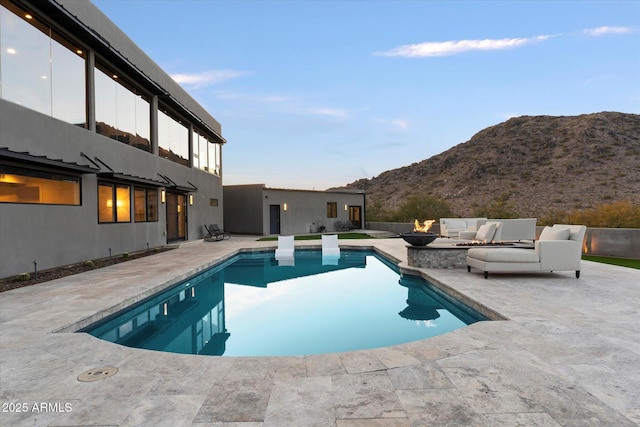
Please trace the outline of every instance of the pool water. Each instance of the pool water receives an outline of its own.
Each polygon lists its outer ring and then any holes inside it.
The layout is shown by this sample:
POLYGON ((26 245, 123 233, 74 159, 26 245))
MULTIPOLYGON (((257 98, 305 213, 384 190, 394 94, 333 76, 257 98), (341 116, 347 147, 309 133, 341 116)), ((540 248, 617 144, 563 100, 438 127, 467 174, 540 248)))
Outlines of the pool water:
POLYGON ((371 251, 342 250, 339 260, 322 259, 320 251, 296 250, 294 265, 280 265, 272 252, 243 253, 96 325, 82 330, 99 338, 127 346, 177 353, 234 356, 259 356, 304 355, 348 351, 388 346, 422 339, 445 333, 485 318, 447 296, 427 282, 415 276, 401 275, 395 265, 371 251))

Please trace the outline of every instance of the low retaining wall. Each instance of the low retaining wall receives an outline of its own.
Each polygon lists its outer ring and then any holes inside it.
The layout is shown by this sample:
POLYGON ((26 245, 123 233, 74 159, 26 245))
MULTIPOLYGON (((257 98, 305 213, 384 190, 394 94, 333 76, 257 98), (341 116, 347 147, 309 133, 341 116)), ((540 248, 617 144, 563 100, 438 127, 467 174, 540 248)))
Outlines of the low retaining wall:
MULTIPOLYGON (((640 259, 640 228, 593 228, 587 227, 583 248, 583 254, 628 258, 635 259, 640 259)), ((384 222, 373 222, 367 221, 367 228, 374 230, 388 231, 397 233, 413 231, 413 223, 384 222)), ((434 224, 430 231, 437 233, 440 231, 439 224, 434 224)), ((536 237, 539 236, 544 227, 538 226, 536 229, 536 237)))

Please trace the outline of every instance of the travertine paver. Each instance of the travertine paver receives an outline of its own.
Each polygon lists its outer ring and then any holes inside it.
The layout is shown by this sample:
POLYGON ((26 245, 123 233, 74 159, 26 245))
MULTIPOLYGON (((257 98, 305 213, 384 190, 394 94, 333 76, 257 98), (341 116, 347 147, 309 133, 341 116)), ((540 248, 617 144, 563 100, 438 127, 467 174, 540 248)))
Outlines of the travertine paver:
MULTIPOLYGON (((275 242, 256 242, 254 238, 235 236, 229 241, 210 243, 188 243, 180 249, 94 271, 0 294, 0 425, 122 425, 247 427, 272 426, 402 427, 427 425, 482 426, 631 426, 640 424, 640 287, 640 271, 584 261, 579 281, 570 273, 492 275, 488 280, 465 269, 411 270, 449 288, 473 304, 493 310, 509 320, 480 323, 429 339, 381 349, 296 357, 219 357, 172 354, 129 348, 105 342, 85 334, 52 332, 61 330, 69 332, 116 311, 247 248, 273 248, 275 242), (119 373, 109 378, 91 383, 77 381, 77 376, 88 369, 115 365, 119 373)), ((341 245, 373 247, 398 261, 406 272, 406 247, 401 239, 372 239, 359 241, 341 241, 341 245)), ((314 242, 298 242, 299 246, 310 246, 314 242)))

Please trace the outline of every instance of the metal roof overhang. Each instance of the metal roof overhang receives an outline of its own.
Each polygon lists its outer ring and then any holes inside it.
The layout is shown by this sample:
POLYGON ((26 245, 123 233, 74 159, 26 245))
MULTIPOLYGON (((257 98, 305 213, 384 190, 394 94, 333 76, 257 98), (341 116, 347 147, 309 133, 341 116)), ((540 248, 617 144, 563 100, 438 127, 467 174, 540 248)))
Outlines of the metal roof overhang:
POLYGON ((89 165, 83 165, 73 162, 68 162, 61 159, 52 159, 46 156, 42 156, 34 155, 28 152, 21 152, 13 151, 7 148, 2 147, 0 150, 0 159, 8 159, 28 163, 33 165, 42 166, 84 174, 94 173, 98 173, 100 169, 89 165))
POLYGON ((125 181, 156 187, 163 187, 167 184, 161 181, 123 173, 118 173, 109 171, 107 172, 101 172, 98 174, 100 178, 108 178, 116 180, 125 181))
POLYGON ((198 190, 198 188, 190 182, 186 181, 189 186, 179 184, 167 176, 159 173, 158 174, 165 182, 163 185, 167 188, 181 192, 190 193, 188 192, 193 192, 198 190))

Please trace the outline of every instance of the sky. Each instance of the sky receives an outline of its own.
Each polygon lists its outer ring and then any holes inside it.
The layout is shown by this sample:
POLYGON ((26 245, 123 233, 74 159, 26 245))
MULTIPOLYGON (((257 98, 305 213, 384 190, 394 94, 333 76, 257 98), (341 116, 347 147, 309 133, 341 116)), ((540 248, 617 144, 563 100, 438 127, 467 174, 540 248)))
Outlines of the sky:
POLYGON ((640 1, 471 1, 261 0, 93 0, 94 4, 102 11, 221 124, 223 137, 228 141, 223 148, 223 185, 266 183, 267 187, 323 190, 421 161, 466 141, 483 129, 522 115, 576 115, 608 111, 640 114, 640 1))

